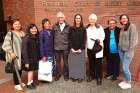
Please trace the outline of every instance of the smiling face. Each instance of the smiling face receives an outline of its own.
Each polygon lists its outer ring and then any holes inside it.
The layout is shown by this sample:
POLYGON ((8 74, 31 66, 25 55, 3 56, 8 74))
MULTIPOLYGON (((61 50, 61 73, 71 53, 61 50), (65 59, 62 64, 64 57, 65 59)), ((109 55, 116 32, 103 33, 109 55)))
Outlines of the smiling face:
POLYGON ((20 21, 15 21, 13 24, 13 29, 18 31, 21 30, 21 25, 20 21))
POLYGON ((34 27, 30 28, 30 32, 32 35, 36 35, 37 33, 37 29, 34 25, 34 27))
POLYGON ((49 29, 50 27, 50 22, 48 21, 46 21, 43 25, 45 29, 49 29))
POLYGON ((91 14, 89 17, 89 24, 91 25, 95 25, 97 21, 97 16, 95 14, 91 14))
POLYGON ((81 17, 82 16, 78 15, 75 17, 75 21, 76 25, 80 25, 81 21, 81 17))
POLYGON ((58 20, 60 24, 64 23, 65 19, 65 15, 61 12, 58 12, 57 15, 58 20))
POLYGON ((110 30, 114 29, 116 26, 116 21, 115 20, 111 20, 108 22, 109 28, 110 30))
POLYGON ((129 20, 127 16, 125 15, 123 15, 120 20, 120 23, 121 21, 122 25, 126 25, 127 24, 129 20))

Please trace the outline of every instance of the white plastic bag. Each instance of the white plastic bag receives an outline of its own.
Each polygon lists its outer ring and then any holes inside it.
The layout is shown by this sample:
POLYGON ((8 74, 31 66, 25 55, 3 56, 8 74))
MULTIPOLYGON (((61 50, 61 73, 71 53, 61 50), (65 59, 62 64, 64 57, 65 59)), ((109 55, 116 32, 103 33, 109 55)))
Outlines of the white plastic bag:
POLYGON ((41 60, 39 62, 38 78, 38 80, 46 81, 51 82, 52 82, 52 71, 53 65, 52 67, 52 62, 48 61, 45 61, 45 62, 41 60))

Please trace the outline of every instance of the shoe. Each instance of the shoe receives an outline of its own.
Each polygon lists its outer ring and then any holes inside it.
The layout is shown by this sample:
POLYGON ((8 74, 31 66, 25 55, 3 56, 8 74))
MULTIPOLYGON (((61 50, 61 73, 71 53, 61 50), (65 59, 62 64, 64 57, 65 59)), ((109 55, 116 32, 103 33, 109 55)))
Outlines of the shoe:
POLYGON ((22 85, 15 85, 15 89, 19 91, 23 90, 24 89, 20 86, 22 85))
POLYGON ((86 80, 87 82, 91 82, 92 80, 91 76, 90 78, 89 76, 86 80))
POLYGON ((114 77, 111 75, 107 77, 105 78, 109 80, 110 80, 114 77))
POLYGON ((127 89, 131 88, 131 84, 129 83, 125 83, 121 86, 119 86, 123 89, 127 89))
POLYGON ((23 83, 22 82, 22 87, 25 87, 27 85, 23 83))
POLYGON ((78 79, 78 83, 81 83, 83 80, 84 79, 78 79))
POLYGON ((37 87, 35 87, 31 84, 26 86, 28 87, 27 88, 31 89, 35 89, 37 87))
POLYGON ((113 81, 117 80, 117 77, 112 77, 111 80, 113 81))
POLYGON ((121 82, 117 85, 120 86, 120 87, 124 85, 126 82, 124 81, 121 82))
POLYGON ((36 88, 36 85, 33 81, 32 84, 31 82, 32 86, 36 88))
POLYGON ((102 85, 102 80, 97 80, 96 84, 98 85, 102 85))
POLYGON ((65 77, 64 76, 64 80, 67 81, 69 80, 69 78, 65 77))
POLYGON ((72 82, 76 82, 77 79, 72 78, 72 80, 71 78, 72 82))

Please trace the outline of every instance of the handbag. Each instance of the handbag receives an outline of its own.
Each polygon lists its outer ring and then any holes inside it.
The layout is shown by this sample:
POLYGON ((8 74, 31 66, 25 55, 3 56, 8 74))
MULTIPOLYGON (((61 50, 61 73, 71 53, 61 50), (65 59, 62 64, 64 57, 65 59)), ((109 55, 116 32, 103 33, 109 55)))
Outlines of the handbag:
POLYGON ((5 72, 8 73, 13 73, 15 71, 14 64, 13 62, 7 62, 5 66, 5 72))
MULTIPOLYGON (((5 69, 6 74, 7 73, 11 73, 15 72, 14 61, 15 60, 11 60, 11 62, 7 61, 9 62, 6 62, 5 69)), ((13 33, 11 31, 11 35, 12 47, 12 51, 13 49, 13 33)))
POLYGON ((38 81, 39 80, 45 81, 52 82, 53 69, 53 65, 52 64, 53 60, 48 60, 44 62, 45 61, 40 60, 39 63, 38 77, 38 81))
POLYGON ((91 39, 91 40, 95 42, 93 48, 92 49, 93 53, 97 53, 101 51, 102 49, 102 47, 97 40, 91 39))

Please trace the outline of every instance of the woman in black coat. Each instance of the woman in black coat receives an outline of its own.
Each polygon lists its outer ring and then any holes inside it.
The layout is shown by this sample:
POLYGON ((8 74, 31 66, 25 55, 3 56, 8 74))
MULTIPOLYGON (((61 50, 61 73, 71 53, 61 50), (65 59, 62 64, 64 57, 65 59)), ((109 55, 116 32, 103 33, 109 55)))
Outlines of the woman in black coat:
POLYGON ((28 80, 27 87, 31 89, 37 88, 36 87, 36 86, 33 80, 33 72, 36 70, 38 70, 39 52, 39 43, 38 30, 36 25, 34 24, 29 24, 29 26, 27 28, 27 35, 23 38, 22 49, 23 65, 24 65, 23 68, 24 70, 28 71, 28 80))

